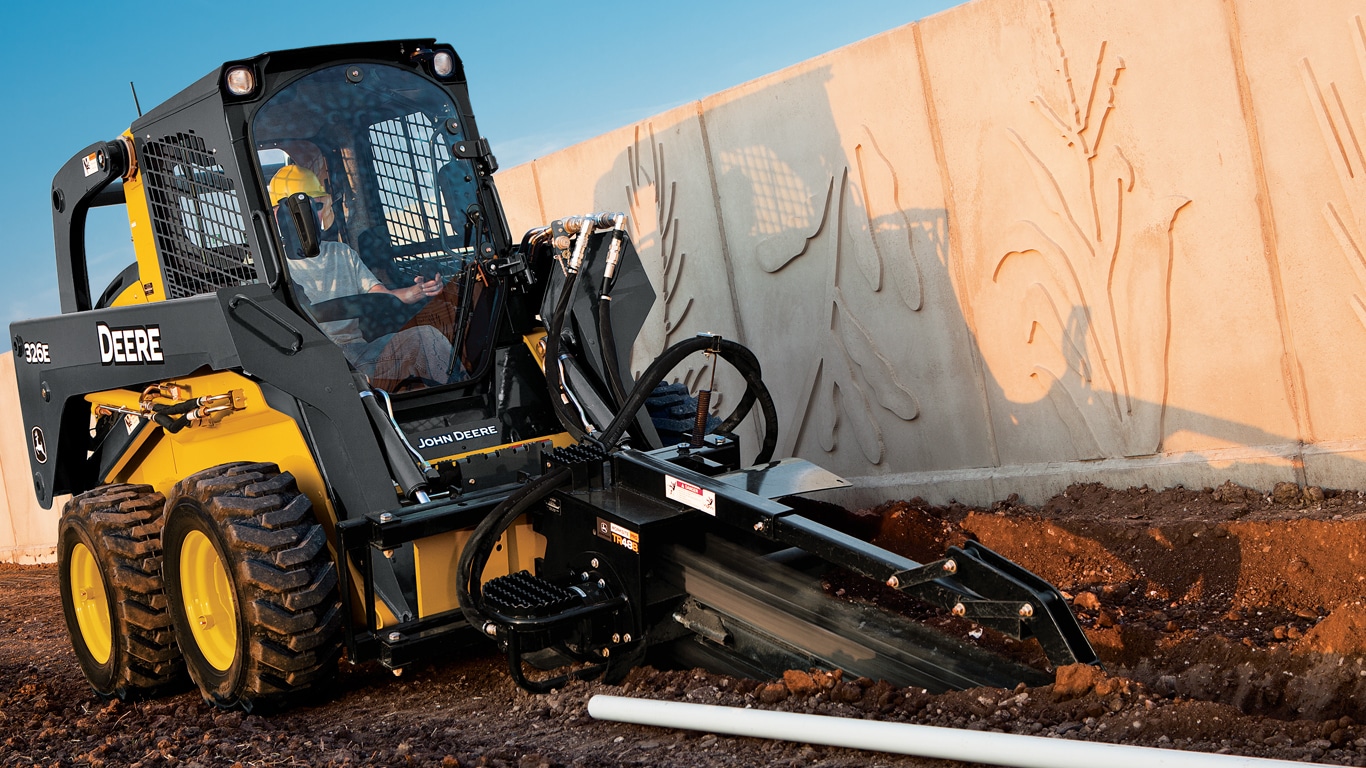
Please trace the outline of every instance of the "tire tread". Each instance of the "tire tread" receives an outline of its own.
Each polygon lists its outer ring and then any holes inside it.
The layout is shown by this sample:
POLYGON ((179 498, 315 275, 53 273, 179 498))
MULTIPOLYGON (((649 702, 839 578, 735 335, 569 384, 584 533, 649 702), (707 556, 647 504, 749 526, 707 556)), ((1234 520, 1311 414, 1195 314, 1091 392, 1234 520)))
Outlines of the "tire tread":
POLYGON ((242 620, 248 624, 245 668, 234 691, 203 691, 207 700, 222 707, 240 706, 245 709, 286 704, 334 677, 341 652, 341 607, 336 570, 322 526, 315 519, 309 499, 299 491, 294 477, 271 463, 242 463, 225 464, 192 475, 179 482, 172 493, 172 510, 179 499, 191 498, 213 519, 229 548, 229 563, 238 584, 242 620))

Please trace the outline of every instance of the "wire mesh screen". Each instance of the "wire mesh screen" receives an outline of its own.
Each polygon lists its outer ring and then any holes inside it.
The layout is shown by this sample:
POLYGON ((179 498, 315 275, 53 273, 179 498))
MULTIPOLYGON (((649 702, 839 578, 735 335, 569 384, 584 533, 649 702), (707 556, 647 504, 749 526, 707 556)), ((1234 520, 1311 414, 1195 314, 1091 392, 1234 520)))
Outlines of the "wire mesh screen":
POLYGON ((435 177, 437 161, 434 151, 447 158, 450 154, 442 141, 433 147, 434 126, 426 115, 415 113, 401 118, 382 121, 370 127, 375 169, 379 184, 382 211, 392 243, 396 245, 423 243, 455 234, 451 226, 440 223, 448 216, 439 216, 435 177))
POLYGON ((474 250, 455 222, 463 220, 464 206, 454 192, 442 193, 441 188, 452 184, 451 154, 447 141, 451 138, 425 113, 413 113, 403 117, 381 121, 370 126, 369 136, 382 213, 391 248, 393 270, 406 283, 410 277, 439 271, 451 275, 474 250), (457 205, 459 210, 449 210, 451 205, 457 205))
POLYGON ((242 208, 232 180, 208 150, 203 138, 191 133, 178 133, 143 144, 141 160, 154 234, 161 261, 167 298, 186 297, 259 281, 248 243, 242 208))

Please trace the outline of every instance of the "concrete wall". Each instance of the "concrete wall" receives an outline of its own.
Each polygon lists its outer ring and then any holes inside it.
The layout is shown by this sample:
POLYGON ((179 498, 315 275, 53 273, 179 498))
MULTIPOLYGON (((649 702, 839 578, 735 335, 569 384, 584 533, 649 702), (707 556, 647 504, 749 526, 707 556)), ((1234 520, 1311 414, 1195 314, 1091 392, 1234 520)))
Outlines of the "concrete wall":
POLYGON ((1295 3, 1284 0, 977 0, 501 173, 500 188, 516 231, 565 215, 601 209, 625 210, 662 299, 636 358, 637 369, 668 342, 705 330, 733 336, 756 349, 779 405, 783 448, 855 479, 857 502, 908 496, 983 502, 1012 493, 1038 502, 1072 482, 1204 486, 1230 480, 1266 489, 1279 480, 1353 488, 1366 479, 1366 231, 1366 7, 1348 0, 1295 3))
POLYGON ((27 564, 55 561, 57 528, 62 499, 50 510, 43 510, 36 501, 29 468, 27 430, 22 421, 18 399, 13 352, 0 353, 0 489, 4 490, 0 510, 0 563, 16 563, 27 564))
MULTIPOLYGON (((516 232, 566 214, 624 209, 660 297, 635 354, 637 370, 668 343, 705 330, 739 339, 757 351, 779 406, 782 452, 812 459, 856 481, 856 504, 912 495, 983 503, 1013 493, 1037 502, 1075 481, 1200 487, 1231 480, 1264 489, 1281 480, 1338 487, 1366 486, 1366 259, 1366 8, 1352 0, 978 0, 500 173, 500 190, 516 232)), ((0 519, 0 561, 51 555, 57 516, 33 505, 9 355, 0 364, 0 462, 9 508, 0 519)), ((722 369, 720 408, 734 402, 740 383, 722 369)), ((700 361, 677 375, 693 382, 709 374, 700 361)))

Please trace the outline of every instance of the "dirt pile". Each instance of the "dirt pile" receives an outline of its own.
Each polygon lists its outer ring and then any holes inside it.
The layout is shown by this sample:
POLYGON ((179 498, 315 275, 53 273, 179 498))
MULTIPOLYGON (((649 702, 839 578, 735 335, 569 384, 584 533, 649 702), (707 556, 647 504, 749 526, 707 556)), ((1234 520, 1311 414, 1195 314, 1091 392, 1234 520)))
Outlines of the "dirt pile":
MULTIPOLYGON (((697 671, 636 670, 621 687, 579 682, 546 696, 532 696, 513 687, 496 655, 472 656, 419 666, 398 679, 376 666, 344 667, 332 698, 272 716, 216 712, 191 691, 146 702, 101 702, 81 678, 65 636, 53 567, 0 566, 0 765, 320 765, 567 766, 739 764, 854 766, 945 766, 949 763, 599 722, 585 715, 587 698, 602 693, 946 726, 1366 766, 1366 495, 1284 485, 1268 495, 1239 488, 1116 491, 1089 485, 1074 487, 1038 508, 1007 500, 985 509, 902 501, 853 514, 854 522, 879 544, 921 560, 938 558, 946 546, 974 538, 1057 584, 1070 598, 1106 668, 1064 667, 1053 685, 1036 688, 978 689, 937 695, 817 670, 792 670, 776 681, 743 680, 697 671)), ((835 575, 830 587, 847 598, 886 600, 886 593, 835 575)), ((979 639, 1028 658, 1033 643, 1007 643, 987 632, 979 639)), ((942 625, 962 636, 971 627, 948 619, 942 625)))

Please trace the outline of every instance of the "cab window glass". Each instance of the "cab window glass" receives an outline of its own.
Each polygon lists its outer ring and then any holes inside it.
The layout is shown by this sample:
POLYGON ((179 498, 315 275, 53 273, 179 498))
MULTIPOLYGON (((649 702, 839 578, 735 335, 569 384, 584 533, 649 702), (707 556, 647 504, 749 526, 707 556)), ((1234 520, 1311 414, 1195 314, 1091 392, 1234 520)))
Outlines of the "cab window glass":
POLYGON ((349 65, 324 68, 297 80, 272 96, 253 118, 253 137, 287 257, 286 264, 296 297, 356 368, 381 387, 399 391, 464 381, 481 368, 490 346, 487 332, 498 300, 474 255, 488 237, 470 161, 456 157, 452 149, 463 137, 455 109, 446 91, 410 71, 388 65, 349 65), (296 228, 280 201, 299 192, 306 196, 321 243, 317 257, 303 257, 296 228))

